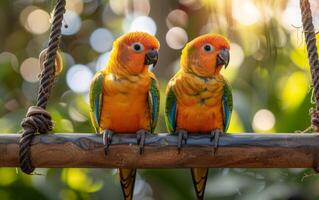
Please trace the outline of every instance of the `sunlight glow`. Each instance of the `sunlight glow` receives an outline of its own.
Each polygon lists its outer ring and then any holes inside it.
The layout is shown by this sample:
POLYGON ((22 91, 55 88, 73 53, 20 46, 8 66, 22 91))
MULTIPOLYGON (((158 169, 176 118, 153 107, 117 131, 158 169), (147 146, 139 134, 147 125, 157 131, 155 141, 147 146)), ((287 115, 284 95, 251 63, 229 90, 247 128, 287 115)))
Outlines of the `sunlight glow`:
POLYGON ((302 26, 301 17, 301 13, 299 5, 299 1, 291 0, 289 0, 286 9, 283 11, 282 16, 282 24, 287 30, 291 31, 295 31, 296 29, 296 27, 300 27, 302 26))
POLYGON ((260 19, 261 18, 260 13, 258 9, 254 3, 249 0, 233 0, 233 15, 236 20, 241 24, 247 26, 253 25, 253 24, 257 23, 260 19))
POLYGON ((308 91, 310 78, 306 76, 305 72, 299 71, 298 71, 291 74, 288 79, 284 78, 283 77, 281 81, 279 81, 279 85, 277 87, 278 93, 281 100, 281 104, 284 109, 288 109, 289 110, 294 109, 301 104, 306 95, 308 91))

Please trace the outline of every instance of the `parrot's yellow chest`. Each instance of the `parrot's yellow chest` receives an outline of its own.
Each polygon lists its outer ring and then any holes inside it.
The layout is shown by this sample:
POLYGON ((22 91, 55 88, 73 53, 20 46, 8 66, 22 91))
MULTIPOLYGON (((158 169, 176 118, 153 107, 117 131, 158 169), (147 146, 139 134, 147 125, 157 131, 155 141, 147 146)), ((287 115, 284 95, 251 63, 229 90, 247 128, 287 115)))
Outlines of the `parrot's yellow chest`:
POLYGON ((148 110, 148 103, 147 101, 151 78, 148 74, 144 74, 125 76, 120 77, 110 73, 105 75, 104 83, 103 88, 103 104, 102 108, 100 125, 102 129, 109 129, 118 133, 132 133, 137 131, 141 129, 150 130, 150 114, 148 110))
POLYGON ((200 78, 194 75, 185 73, 175 79, 175 82, 173 88, 176 95, 177 101, 177 128, 181 129, 185 129, 191 132, 207 132, 213 129, 218 128, 223 129, 223 119, 222 102, 223 90, 225 82, 221 75, 217 75, 211 78, 200 78))

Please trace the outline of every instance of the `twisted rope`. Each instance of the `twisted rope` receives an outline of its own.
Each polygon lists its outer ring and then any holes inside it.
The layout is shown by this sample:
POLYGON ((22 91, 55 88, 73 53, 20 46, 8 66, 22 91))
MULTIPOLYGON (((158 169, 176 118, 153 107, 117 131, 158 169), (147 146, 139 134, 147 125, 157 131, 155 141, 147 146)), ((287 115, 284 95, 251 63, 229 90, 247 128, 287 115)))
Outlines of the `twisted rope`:
POLYGON ((300 5, 302 16, 302 20, 305 37, 308 55, 309 64, 310 64, 312 80, 313 84, 313 95, 315 99, 316 105, 315 107, 310 110, 311 116, 311 120, 312 128, 315 132, 319 132, 319 63, 317 50, 316 43, 316 34, 314 28, 312 14, 310 6, 309 0, 300 0, 300 5))
POLYGON ((41 133, 39 134, 47 133, 52 130, 53 125, 50 114, 45 110, 47 105, 48 99, 54 82, 55 76, 55 61, 57 54, 57 49, 58 51, 61 35, 61 29, 63 17, 65 10, 65 0, 57 0, 56 6, 54 10, 54 14, 53 21, 50 33, 48 47, 46 51, 46 55, 43 63, 39 64, 43 65, 43 69, 40 75, 40 84, 38 93, 37 104, 29 108, 27 113, 21 124, 23 131, 20 141, 20 149, 19 153, 20 159, 20 165, 21 169, 24 173, 31 174, 35 169, 32 164, 30 157, 31 152, 30 149, 31 143, 33 138, 36 133, 41 133))

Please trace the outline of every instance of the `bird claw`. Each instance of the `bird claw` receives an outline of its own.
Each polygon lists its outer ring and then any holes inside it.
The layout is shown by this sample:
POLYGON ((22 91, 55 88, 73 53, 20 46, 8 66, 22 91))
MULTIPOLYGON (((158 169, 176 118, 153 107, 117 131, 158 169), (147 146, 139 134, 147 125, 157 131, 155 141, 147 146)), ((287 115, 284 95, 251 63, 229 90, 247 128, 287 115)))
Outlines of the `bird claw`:
POLYGON ((179 154, 182 146, 183 140, 186 145, 187 143, 188 135, 187 131, 183 129, 180 129, 176 131, 176 134, 178 134, 178 152, 179 154))
POLYGON ((224 133, 223 132, 221 129, 214 129, 212 130, 210 136, 211 134, 210 141, 213 142, 214 140, 214 145, 213 143, 214 149, 214 156, 217 153, 219 141, 220 136, 224 133))
POLYGON ((108 149, 112 141, 113 131, 109 130, 110 129, 105 129, 103 132, 103 136, 104 152, 106 157, 108 153, 108 149))
POLYGON ((144 151, 144 147, 146 135, 148 132, 144 129, 140 129, 140 130, 136 132, 137 138, 137 142, 139 146, 139 153, 140 155, 143 154, 144 151))

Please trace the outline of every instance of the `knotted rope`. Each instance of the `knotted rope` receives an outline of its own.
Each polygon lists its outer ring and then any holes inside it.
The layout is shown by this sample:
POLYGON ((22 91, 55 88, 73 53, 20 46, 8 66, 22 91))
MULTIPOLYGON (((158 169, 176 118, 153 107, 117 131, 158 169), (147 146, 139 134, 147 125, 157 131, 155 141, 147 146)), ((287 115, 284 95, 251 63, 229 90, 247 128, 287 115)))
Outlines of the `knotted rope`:
POLYGON ((300 0, 300 5, 302 17, 302 21, 305 37, 308 55, 309 64, 310 64, 312 80, 313 84, 313 96, 315 100, 316 104, 316 106, 310 110, 311 118, 311 122, 312 128, 315 132, 319 132, 319 63, 317 50, 316 43, 316 34, 314 28, 312 14, 310 6, 309 0, 300 0))
POLYGON ((19 153, 20 159, 20 165, 21 169, 24 173, 31 174, 35 169, 31 161, 30 157, 31 153, 30 149, 32 140, 35 134, 38 133, 42 134, 47 133, 52 130, 53 125, 50 114, 45 110, 47 105, 48 100, 55 78, 55 62, 57 55, 57 49, 58 51, 61 35, 61 28, 62 24, 63 16, 65 12, 65 0, 57 0, 56 6, 54 10, 54 15, 51 29, 49 39, 48 47, 46 51, 46 55, 43 63, 39 63, 44 66, 40 76, 40 84, 38 94, 37 102, 36 106, 31 106, 21 124, 23 131, 20 141, 20 149, 19 153))

